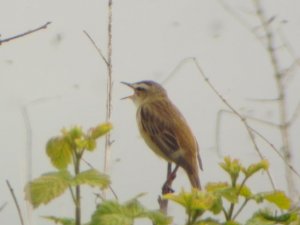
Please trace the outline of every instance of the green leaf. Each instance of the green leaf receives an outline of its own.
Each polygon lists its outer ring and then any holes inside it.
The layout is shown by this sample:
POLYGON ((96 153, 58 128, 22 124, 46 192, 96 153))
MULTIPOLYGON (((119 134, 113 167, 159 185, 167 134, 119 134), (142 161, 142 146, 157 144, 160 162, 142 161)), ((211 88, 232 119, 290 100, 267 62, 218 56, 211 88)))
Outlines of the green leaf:
POLYGON ((269 221, 264 218, 261 216, 257 216, 252 218, 246 222, 246 225, 275 225, 277 224, 273 221, 269 221))
POLYGON ((95 139, 89 138, 87 138, 86 141, 87 141, 86 145, 86 149, 90 151, 91 151, 95 150, 97 145, 95 139))
POLYGON ((71 182, 72 177, 68 171, 61 171, 57 172, 49 173, 43 175, 40 177, 28 183, 25 187, 25 196, 26 200, 30 201, 34 208, 38 207, 42 204, 46 204, 48 203, 55 198, 59 197, 69 186, 71 182))
POLYGON ((242 170, 246 177, 250 177, 251 176, 257 172, 261 170, 268 170, 269 166, 269 162, 267 160, 263 160, 258 163, 252 164, 246 169, 244 167, 243 170, 242 170))
POLYGON ((235 159, 232 160, 230 157, 224 157, 224 162, 222 162, 219 164, 223 170, 224 170, 229 174, 233 181, 236 181, 242 168, 241 164, 240 164, 239 160, 235 159))
POLYGON ((240 189, 240 185, 237 185, 237 189, 241 191, 239 192, 239 196, 240 195, 248 199, 252 197, 253 195, 250 189, 250 188, 245 185, 243 185, 241 189, 240 189))
POLYGON ((209 192, 200 191, 196 189, 193 189, 192 192, 185 192, 183 189, 178 195, 172 194, 167 194, 163 196, 166 199, 168 199, 181 205, 187 210, 188 214, 190 214, 192 210, 193 211, 202 211, 214 209, 215 211, 218 207, 216 209, 216 203, 219 203, 219 199, 213 194, 209 192))
POLYGON ((274 192, 266 193, 265 192, 263 197, 268 201, 275 204, 275 205, 281 209, 289 209, 291 206, 291 200, 286 196, 284 192, 280 191, 276 191, 274 192))
POLYGON ((78 139, 82 138, 84 135, 84 133, 81 127, 79 126, 75 126, 70 129, 69 130, 65 129, 62 130, 62 133, 64 137, 68 138, 68 140, 72 143, 74 143, 75 140, 78 139))
POLYGON ((91 170, 84 171, 80 173, 74 178, 75 184, 76 185, 86 184, 92 186, 94 186, 102 188, 106 188, 109 186, 110 182, 109 176, 100 172, 95 169, 89 169, 91 170))
MULTIPOLYGON (((91 225, 132 225, 135 217, 134 216, 135 213, 130 213, 130 210, 125 206, 120 204, 116 201, 105 201, 97 208, 96 212, 92 215, 91 225)), ((138 210, 141 211, 141 209, 138 210)))
POLYGON ((157 225, 168 225, 172 223, 172 218, 165 215, 159 211, 149 211, 145 213, 146 217, 150 219, 152 222, 152 224, 157 225))
POLYGON ((151 220, 153 224, 158 225, 167 225, 171 223, 171 219, 168 217, 157 211, 153 211, 145 209, 136 198, 122 204, 116 201, 105 201, 99 205, 96 211, 92 216, 91 225, 133 225, 135 219, 140 218, 147 218, 151 220))
POLYGON ((82 137, 75 139, 74 142, 76 146, 76 149, 81 149, 79 150, 83 149, 86 149, 87 145, 87 140, 83 137, 82 137))
POLYGON ((129 201, 124 204, 124 212, 129 216, 133 218, 137 218, 141 217, 145 215, 146 210, 142 205, 137 199, 138 198, 135 198, 129 201))
POLYGON ((237 203, 238 200, 237 189, 229 186, 226 182, 220 182, 218 183, 208 183, 205 188, 206 188, 206 190, 215 194, 218 196, 223 197, 227 200, 232 203, 237 203))
POLYGON ((227 221, 223 224, 226 225, 239 225, 241 224, 235 221, 227 221))
POLYGON ((298 220, 299 222, 299 217, 298 213, 293 212, 291 213, 284 213, 279 215, 278 216, 276 212, 275 214, 267 210, 263 210, 256 213, 247 221, 246 225, 269 225, 286 224, 290 224, 298 220))
POLYGON ((260 203, 264 201, 265 200, 274 204, 279 208, 282 209, 289 209, 291 206, 291 200, 286 196, 284 192, 280 191, 275 191, 273 192, 265 192, 256 194, 252 196, 252 200, 253 199, 258 203, 260 203))
POLYGON ((253 194, 252 199, 256 201, 256 203, 262 203, 264 200, 264 193, 258 193, 254 195, 253 194))
POLYGON ((228 188, 229 186, 230 185, 226 182, 210 182, 206 184, 205 189, 209 192, 218 192, 219 190, 223 190, 224 188, 228 188))
POLYGON ((224 224, 220 223, 216 220, 209 218, 207 219, 205 219, 197 222, 196 225, 222 225, 224 224))
POLYGON ((57 224, 68 225, 75 225, 75 220, 72 218, 61 218, 53 216, 43 216, 42 218, 49 220, 57 224))
POLYGON ((110 123, 104 123, 102 124, 101 124, 95 127, 90 129, 89 131, 89 135, 92 139, 96 139, 104 135, 109 132, 112 128, 112 124, 110 123))
POLYGON ((46 146, 46 151, 49 158, 50 158, 53 165, 55 167, 60 170, 65 169, 67 168, 68 164, 70 164, 72 160, 72 148, 68 141, 64 138, 60 137, 56 137, 49 140, 46 146))

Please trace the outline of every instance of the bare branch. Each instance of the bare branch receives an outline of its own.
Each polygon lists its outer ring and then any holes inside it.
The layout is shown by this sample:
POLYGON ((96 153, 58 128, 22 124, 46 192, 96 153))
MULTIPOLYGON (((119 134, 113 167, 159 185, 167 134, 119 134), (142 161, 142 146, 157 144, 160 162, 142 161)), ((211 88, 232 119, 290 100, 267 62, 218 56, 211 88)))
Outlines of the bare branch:
MULTIPOLYGON (((279 58, 275 48, 275 39, 274 32, 270 26, 269 26, 267 17, 265 13, 262 5, 261 0, 252 0, 253 4, 256 11, 257 16, 263 29, 266 39, 265 49, 267 53, 273 69, 273 75, 276 83, 278 95, 278 106, 280 129, 282 145, 282 149, 284 153, 285 160, 289 165, 291 162, 292 154, 290 144, 289 128, 288 124, 287 113, 287 108, 286 89, 284 83, 284 74, 280 67, 279 58)), ((286 178, 288 189, 289 194, 297 199, 299 197, 299 193, 297 188, 295 184, 290 170, 286 166, 285 172, 286 170, 286 178)))
MULTIPOLYGON (((107 61, 107 70, 108 74, 107 85, 107 91, 106 110, 106 121, 110 121, 111 117, 112 109, 112 89, 113 85, 112 78, 112 4, 113 4, 112 0, 108 0, 108 25, 107 27, 108 35, 107 52, 108 50, 107 61)), ((110 138, 110 134, 109 132, 106 136, 105 141, 105 146, 104 167, 104 172, 108 172, 108 167, 110 156, 110 148, 112 143, 110 138)))
POLYGON ((264 141, 272 148, 283 161, 289 169, 295 173, 298 177, 299 179, 300 177, 300 175, 289 162, 287 162, 285 158, 275 146, 266 138, 260 133, 256 130, 250 127, 250 129, 264 141))
MULTIPOLYGON (((116 200, 118 200, 118 197, 116 193, 112 187, 113 186, 109 185, 109 188, 116 200)), ((80 159, 86 164, 86 165, 92 169, 94 169, 93 165, 83 158, 80 159)), ((103 200, 105 199, 101 196, 102 195, 98 193, 94 195, 96 195, 96 196, 103 200)))
POLYGON ((39 27, 17 35, 4 39, 1 40, 0 38, 0 45, 6 42, 8 42, 15 39, 20 38, 27 35, 31 34, 40 30, 48 28, 46 27, 52 23, 50 22, 48 22, 43 25, 39 27))
POLYGON ((298 118, 300 114, 300 102, 298 102, 297 106, 291 118, 287 123, 287 126, 290 127, 298 118))
POLYGON ((269 102, 269 103, 278 102, 279 99, 278 98, 268 99, 258 99, 252 98, 248 98, 245 100, 251 101, 260 102, 264 103, 269 102))
POLYGON ((191 60, 191 58, 186 58, 182 60, 177 64, 177 65, 166 77, 161 83, 162 84, 166 84, 176 73, 185 63, 191 60))
POLYGON ((223 0, 218 0, 219 4, 223 7, 225 11, 229 13, 229 15, 230 15, 239 22, 242 26, 243 27, 250 32, 250 34, 254 35, 257 40, 261 41, 261 39, 257 33, 255 31, 250 24, 245 21, 241 16, 232 9, 232 7, 223 0))
POLYGON ((18 212, 19 217, 21 225, 24 225, 24 221, 22 215, 19 204, 18 203, 18 202, 14 193, 14 191, 10 184, 8 180, 6 180, 7 185, 12 196, 16 207, 18 212))
POLYGON ((104 62, 105 62, 106 66, 108 66, 108 62, 104 55, 103 54, 101 50, 96 44, 92 37, 88 34, 88 32, 84 30, 85 31, 83 31, 85 35, 86 35, 93 45, 104 62))
POLYGON ((0 212, 6 207, 8 203, 6 202, 4 203, 0 206, 0 212))
MULTIPOLYGON (((232 115, 236 116, 236 114, 231 111, 222 109, 223 110, 219 110, 217 114, 216 131, 216 150, 219 155, 221 155, 220 138, 221 120, 223 114, 226 113, 230 115, 232 115)), ((255 117, 249 116, 243 116, 244 118, 248 120, 252 120, 252 121, 267 125, 268 126, 274 127, 279 129, 280 127, 280 126, 271 122, 260 119, 255 117)), ((252 130, 254 130, 253 128, 249 126, 252 130)))
MULTIPOLYGON (((221 100, 239 119, 240 117, 240 119, 244 125, 250 138, 254 148, 258 154, 261 159, 265 159, 264 158, 256 142, 255 137, 251 129, 251 128, 247 122, 245 117, 242 116, 227 100, 223 97, 209 80, 207 76, 206 76, 204 72, 195 58, 191 58, 191 59, 195 64, 198 70, 205 81, 208 85, 213 91, 221 100)), ((269 178, 271 184, 274 190, 276 189, 271 175, 269 171, 267 171, 267 174, 269 178)))
POLYGON ((22 105, 20 109, 22 114, 23 119, 26 132, 26 146, 27 166, 27 172, 26 176, 28 181, 32 179, 32 134, 33 134, 31 125, 30 116, 28 110, 30 106, 37 105, 48 101, 54 99, 60 98, 60 96, 55 96, 51 97, 44 97, 33 100, 27 103, 22 105))

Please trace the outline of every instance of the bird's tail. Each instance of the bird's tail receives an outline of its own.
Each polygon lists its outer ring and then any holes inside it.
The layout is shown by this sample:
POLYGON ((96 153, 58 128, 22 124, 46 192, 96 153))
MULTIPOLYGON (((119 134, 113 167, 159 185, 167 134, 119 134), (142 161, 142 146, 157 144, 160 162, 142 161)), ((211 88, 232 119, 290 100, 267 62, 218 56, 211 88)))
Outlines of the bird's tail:
POLYGON ((191 184, 193 188, 197 188, 197 189, 201 190, 201 185, 199 175, 198 168, 198 164, 196 159, 193 159, 195 160, 191 162, 191 161, 188 162, 183 160, 180 162, 180 166, 184 169, 187 174, 191 184))
POLYGON ((201 190, 201 185, 199 177, 199 174, 197 172, 193 171, 191 172, 190 170, 188 173, 187 171, 189 179, 191 184, 193 188, 197 188, 197 189, 201 190))

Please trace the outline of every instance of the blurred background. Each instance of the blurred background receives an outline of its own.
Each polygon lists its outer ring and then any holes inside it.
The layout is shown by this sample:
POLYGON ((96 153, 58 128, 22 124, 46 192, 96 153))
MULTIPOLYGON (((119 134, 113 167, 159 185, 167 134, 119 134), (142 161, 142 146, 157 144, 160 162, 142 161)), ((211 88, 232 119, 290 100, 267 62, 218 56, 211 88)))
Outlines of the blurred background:
MULTIPOLYGON (((157 199, 166 175, 166 163, 153 154, 144 143, 138 132, 135 119, 135 105, 129 101, 121 101, 120 98, 131 94, 131 90, 120 84, 121 81, 134 82, 146 79, 162 82, 169 78, 164 84, 171 98, 185 116, 198 139, 204 170, 201 174, 201 183, 228 180, 218 165, 226 155, 239 159, 245 165, 259 161, 259 156, 255 150, 243 123, 232 113, 223 113, 218 117, 220 110, 228 110, 201 75, 192 60, 184 60, 194 56, 217 91, 242 115, 257 118, 270 123, 248 120, 250 125, 280 151, 282 147, 282 137, 279 129, 272 124, 280 124, 280 109, 277 99, 279 92, 272 62, 266 46, 268 40, 255 7, 256 0, 219 0, 114 0, 112 8, 113 17, 112 30, 112 121, 114 128, 111 134, 112 145, 110 153, 108 171, 112 181, 112 186, 121 201, 125 201, 142 192, 148 193, 141 198, 141 202, 150 209, 158 208, 157 199)), ((2 0, 0 11, 1 40, 35 28, 51 21, 51 25, 33 34, 4 43, 0 47, 0 131, 1 137, 0 206, 6 204, 0 214, 0 224, 19 224, 17 212, 5 180, 9 181, 13 188, 27 224, 51 224, 40 217, 46 215, 68 217, 74 214, 70 196, 66 195, 33 211, 24 198, 24 186, 30 180, 46 172, 54 170, 45 153, 45 145, 50 138, 60 134, 60 129, 80 125, 86 130, 106 120, 107 67, 83 31, 88 32, 106 57, 107 51, 108 2, 103 0, 78 1, 38 0, 2 0)), ((283 86, 286 97, 286 121, 292 121, 288 134, 291 158, 290 162, 295 170, 300 171, 299 137, 300 121, 297 115, 300 97, 299 93, 300 83, 299 71, 300 1, 260 0, 260 4, 266 20, 264 25, 272 34, 272 41, 279 71, 284 75, 283 86)), ((285 163, 268 143, 256 136, 257 143, 262 155, 270 161, 270 171, 276 188, 291 193, 296 201, 299 196, 300 178, 285 170, 285 163), (293 188, 287 186, 287 174, 292 174, 293 188)), ((83 222, 88 221, 95 207, 94 194, 98 191, 87 188, 82 192, 83 222)), ((96 154, 86 154, 85 159, 98 169, 103 170, 104 162, 104 139, 100 139, 96 154)), ((273 188, 264 172, 249 182, 254 191, 267 191, 273 188)), ((177 191, 190 188, 185 172, 179 171, 173 187, 177 191)), ((175 224, 182 224, 184 220, 184 210, 171 204, 170 215, 175 215, 175 224)), ((137 224, 151 224, 140 220, 137 224)))

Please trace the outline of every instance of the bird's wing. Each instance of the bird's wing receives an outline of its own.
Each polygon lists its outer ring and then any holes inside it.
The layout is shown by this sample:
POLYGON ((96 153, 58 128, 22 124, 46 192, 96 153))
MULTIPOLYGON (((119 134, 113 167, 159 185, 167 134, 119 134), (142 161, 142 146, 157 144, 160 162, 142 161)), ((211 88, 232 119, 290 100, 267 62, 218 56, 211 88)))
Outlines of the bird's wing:
POLYGON ((165 157, 167 159, 172 159, 176 161, 175 157, 176 153, 180 148, 178 141, 178 137, 177 139, 175 131, 174 123, 168 119, 171 115, 168 114, 166 107, 162 107, 165 105, 159 104, 153 104, 151 105, 142 107, 140 111, 141 121, 141 125, 144 132, 149 136, 152 141, 157 147, 165 157))
POLYGON ((200 169, 203 170, 202 159, 201 161, 199 146, 197 141, 195 139, 197 146, 197 154, 198 164, 200 169))

